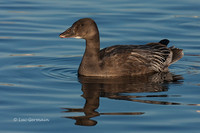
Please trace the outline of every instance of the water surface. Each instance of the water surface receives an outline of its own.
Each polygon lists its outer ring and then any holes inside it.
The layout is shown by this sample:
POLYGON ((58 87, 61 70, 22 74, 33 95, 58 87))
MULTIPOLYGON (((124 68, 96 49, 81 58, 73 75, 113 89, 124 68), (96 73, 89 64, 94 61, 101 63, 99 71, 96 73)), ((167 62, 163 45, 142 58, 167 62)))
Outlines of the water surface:
POLYGON ((0 127, 0 131, 6 133, 49 132, 55 133, 71 132, 69 133, 86 132, 104 132, 127 133, 131 132, 147 133, 158 133, 179 132, 186 133, 190 132, 194 133, 198 133, 200 129, 200 79, 200 23, 199 8, 200 2, 197 0, 182 0, 181 2, 177 0, 165 0, 161 1, 157 0, 148 1, 144 0, 136 1, 137 0, 114 1, 110 0, 94 1, 87 0, 83 1, 55 0, 4 0, 0 2, 0 97, 0 112, 1 116, 0 127), (102 79, 77 78, 77 70, 85 47, 84 40, 70 39, 60 39, 59 34, 69 27, 74 21, 85 17, 89 17, 94 19, 97 23, 99 28, 101 39, 101 48, 117 44, 144 44, 150 42, 157 42, 164 38, 168 38, 171 41, 169 45, 174 45, 179 48, 184 49, 185 56, 179 61, 170 67, 170 73, 153 75, 146 77, 102 79))

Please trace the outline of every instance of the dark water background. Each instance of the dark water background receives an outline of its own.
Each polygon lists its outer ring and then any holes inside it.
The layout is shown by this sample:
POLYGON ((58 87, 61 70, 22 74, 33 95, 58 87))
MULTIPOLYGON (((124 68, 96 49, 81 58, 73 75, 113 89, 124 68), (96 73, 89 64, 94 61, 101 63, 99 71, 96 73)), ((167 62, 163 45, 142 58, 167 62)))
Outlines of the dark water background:
POLYGON ((143 0, 110 0, 94 1, 88 0, 82 1, 78 0, 74 1, 66 0, 1 0, 0 3, 0 132, 7 133, 76 133, 80 132, 89 133, 113 132, 118 133, 166 133, 170 132, 177 133, 199 133, 200 131, 200 19, 200 0, 153 0, 149 1, 143 0), (89 17, 94 19, 98 25, 101 37, 101 48, 117 44, 144 44, 150 42, 157 42, 165 37, 171 40, 170 46, 175 45, 176 47, 184 49, 185 56, 178 62, 170 67, 171 74, 163 75, 153 75, 149 77, 141 77, 133 79, 77 79, 77 70, 85 47, 84 40, 70 39, 61 39, 57 36, 71 25, 74 21, 85 17, 89 17), (172 79, 180 79, 173 83, 172 79))

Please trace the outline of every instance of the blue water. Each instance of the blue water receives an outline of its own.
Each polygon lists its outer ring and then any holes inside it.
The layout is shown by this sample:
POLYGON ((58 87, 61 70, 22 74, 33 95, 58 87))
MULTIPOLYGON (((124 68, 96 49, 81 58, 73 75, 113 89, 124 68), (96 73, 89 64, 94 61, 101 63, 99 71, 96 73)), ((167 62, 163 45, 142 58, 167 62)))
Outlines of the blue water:
POLYGON ((115 132, 116 133, 166 133, 170 132, 177 133, 200 132, 200 29, 200 18, 199 14, 200 10, 200 1, 196 0, 153 0, 149 1, 143 0, 138 1, 134 0, 109 0, 93 1, 87 0, 83 1, 57 0, 0 0, 0 98, 0 132, 9 133, 65 133, 76 133, 80 132, 89 133, 115 132), (101 48, 117 44, 143 44, 151 42, 157 42, 164 38, 168 38, 171 41, 170 46, 174 45, 179 48, 184 49, 185 56, 179 61, 170 67, 170 73, 167 75, 154 75, 149 77, 145 77, 132 79, 84 79, 77 79, 77 70, 83 54, 85 46, 84 40, 79 39, 60 39, 59 34, 69 27, 74 21, 85 17, 89 17, 94 19, 98 25, 101 38, 101 48), (178 81, 173 81, 174 77, 178 81), (162 78, 169 77, 169 79, 162 78))

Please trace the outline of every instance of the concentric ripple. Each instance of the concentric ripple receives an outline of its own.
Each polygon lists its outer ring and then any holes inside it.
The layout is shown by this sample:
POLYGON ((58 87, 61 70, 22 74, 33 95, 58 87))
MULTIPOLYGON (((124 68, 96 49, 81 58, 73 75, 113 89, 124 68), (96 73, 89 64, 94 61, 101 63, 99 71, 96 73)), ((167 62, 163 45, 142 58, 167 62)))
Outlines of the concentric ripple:
POLYGON ((42 70, 43 74, 49 77, 60 80, 67 80, 65 79, 72 81, 76 78, 76 69, 72 68, 67 68, 63 66, 55 66, 53 67, 46 67, 43 69, 42 70))

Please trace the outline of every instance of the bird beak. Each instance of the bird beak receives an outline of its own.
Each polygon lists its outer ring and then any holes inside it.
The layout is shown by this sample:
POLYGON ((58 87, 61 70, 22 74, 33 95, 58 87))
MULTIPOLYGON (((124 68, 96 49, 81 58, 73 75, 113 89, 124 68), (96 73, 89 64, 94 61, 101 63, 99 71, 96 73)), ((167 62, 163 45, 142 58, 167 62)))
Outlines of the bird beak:
POLYGON ((75 37, 75 35, 72 29, 72 27, 69 28, 58 36, 61 38, 70 38, 75 37))

